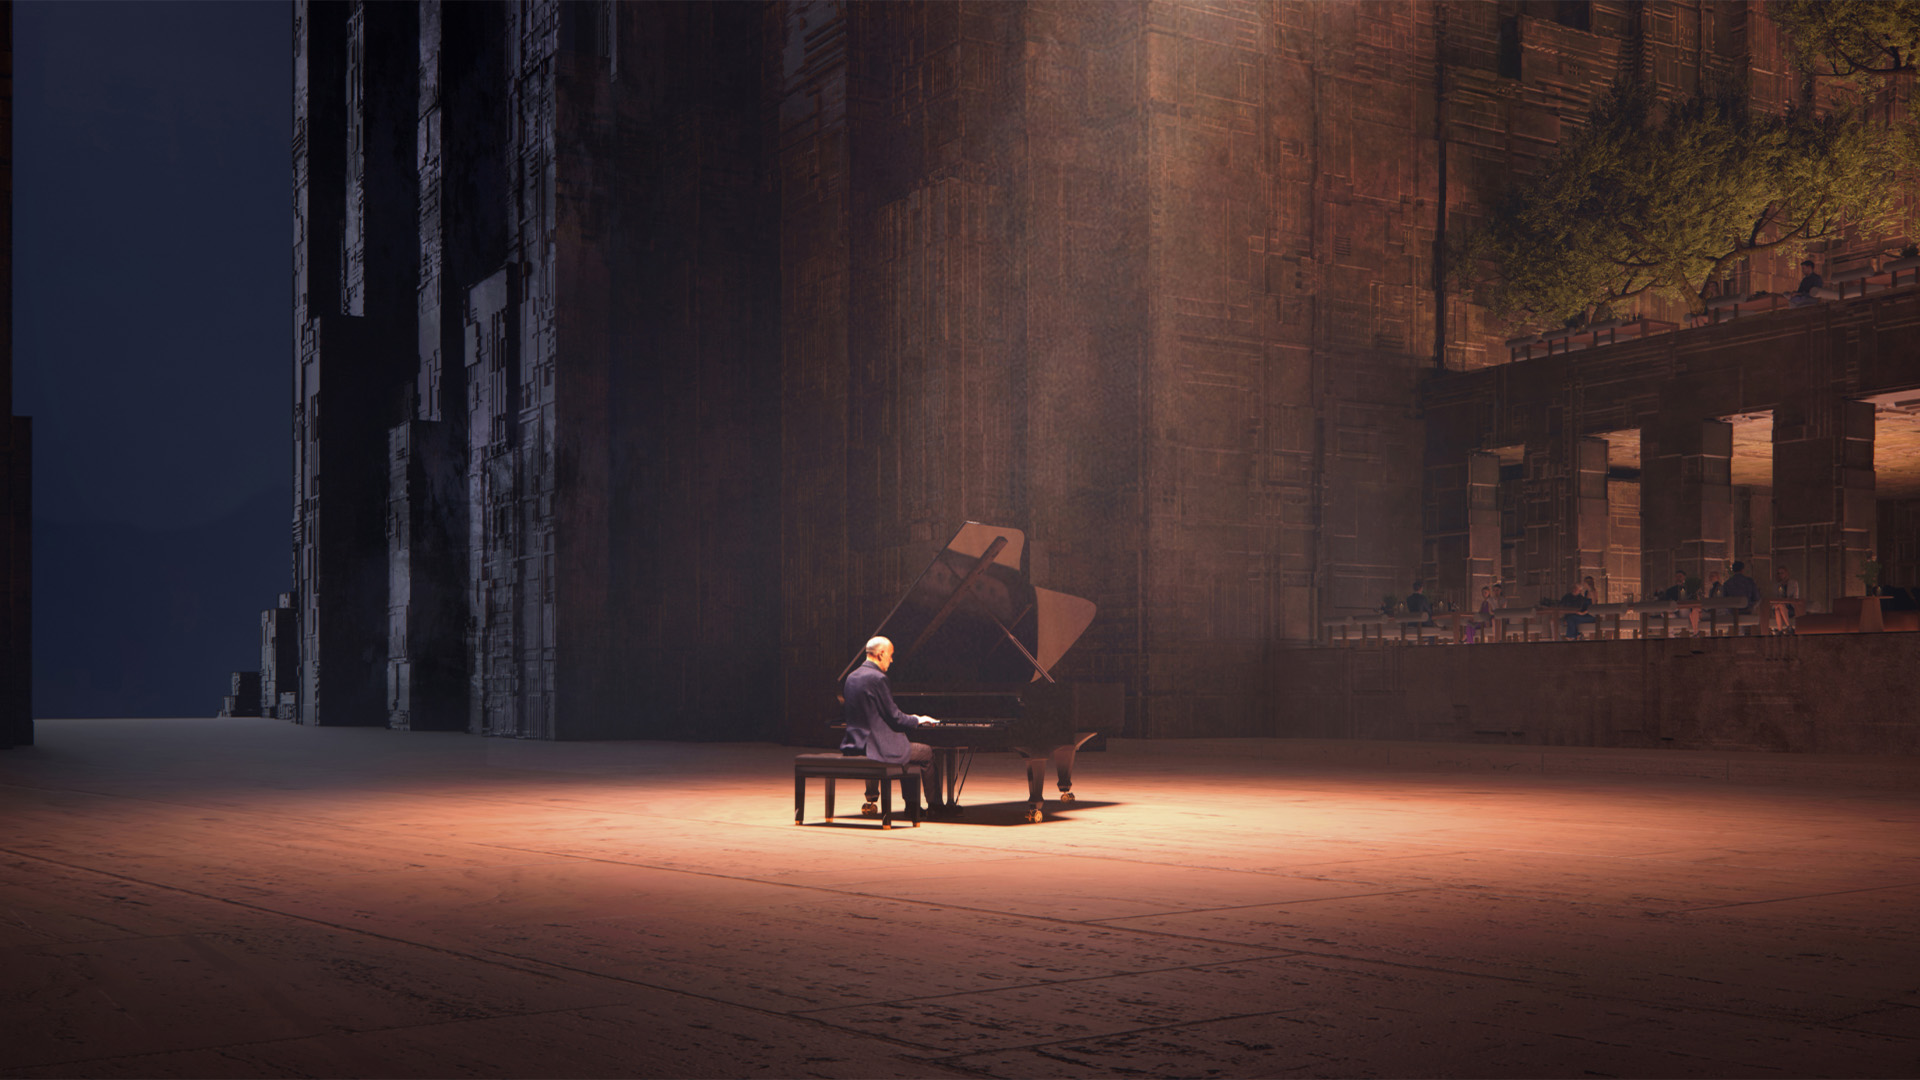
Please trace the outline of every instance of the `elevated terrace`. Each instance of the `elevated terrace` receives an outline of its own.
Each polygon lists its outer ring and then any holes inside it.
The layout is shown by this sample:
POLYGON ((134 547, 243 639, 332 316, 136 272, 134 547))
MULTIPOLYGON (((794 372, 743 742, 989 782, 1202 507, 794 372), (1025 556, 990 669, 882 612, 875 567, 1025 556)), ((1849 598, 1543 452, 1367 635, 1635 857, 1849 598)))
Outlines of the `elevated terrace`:
POLYGON ((1920 289, 1910 276, 1879 292, 1797 308, 1789 307, 1545 355, 1467 373, 1436 373, 1420 391, 1426 429, 1423 576, 1435 583, 1428 592, 1463 607, 1476 605, 1481 587, 1498 581, 1528 603, 1560 592, 1573 580, 1593 576, 1605 602, 1632 600, 1669 584, 1677 571, 1701 577, 1741 559, 1762 583, 1781 565, 1800 581, 1812 610, 1829 611, 1835 598, 1862 594, 1864 566, 1877 552, 1882 586, 1920 586, 1920 289))

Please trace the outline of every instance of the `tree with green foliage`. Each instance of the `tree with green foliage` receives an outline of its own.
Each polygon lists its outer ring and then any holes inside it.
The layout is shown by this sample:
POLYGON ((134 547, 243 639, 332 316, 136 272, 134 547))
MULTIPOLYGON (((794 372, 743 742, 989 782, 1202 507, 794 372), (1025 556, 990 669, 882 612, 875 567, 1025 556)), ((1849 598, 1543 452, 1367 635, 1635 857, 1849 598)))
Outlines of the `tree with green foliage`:
POLYGON ((1835 77, 1857 82, 1870 82, 1890 75, 1915 72, 1920 52, 1920 0, 1782 0, 1764 5, 1760 8, 1787 34, 1792 55, 1802 70, 1816 76, 1835 77))
POLYGON ((1664 104, 1643 87, 1621 81, 1602 94, 1585 126, 1565 138, 1555 156, 1538 174, 1517 179, 1497 198, 1480 226, 1461 239, 1451 254, 1456 282, 1483 289, 1481 297, 1495 313, 1519 323, 1577 322, 1650 293, 1675 297, 1701 312, 1708 283, 1724 276, 1737 261, 1770 250, 1794 259, 1811 243, 1837 237, 1850 226, 1868 234, 1882 230, 1898 213, 1903 174, 1902 142, 1853 113, 1816 116, 1808 108, 1773 114, 1753 111, 1744 93, 1727 87, 1664 104))

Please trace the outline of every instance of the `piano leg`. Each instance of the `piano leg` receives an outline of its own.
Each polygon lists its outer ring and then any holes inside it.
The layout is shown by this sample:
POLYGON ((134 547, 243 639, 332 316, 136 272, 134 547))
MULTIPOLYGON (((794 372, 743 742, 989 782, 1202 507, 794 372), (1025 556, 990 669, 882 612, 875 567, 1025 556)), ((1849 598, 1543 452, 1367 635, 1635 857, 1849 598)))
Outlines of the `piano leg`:
POLYGON ((959 770, 956 766, 960 748, 935 746, 931 748, 932 759, 928 766, 924 791, 928 816, 936 818, 955 817, 961 812, 957 803, 959 770))
POLYGON ((1072 770, 1078 748, 1095 736, 1096 732, 1076 732, 1074 743, 1054 748, 1052 756, 1056 771, 1057 783, 1061 801, 1073 802, 1075 798, 1072 792, 1072 770))
POLYGON ((835 810, 836 780, 829 776, 825 781, 825 820, 830 821, 834 819, 835 810))
POLYGON ((1029 787, 1029 808, 1026 815, 1026 822, 1040 822, 1044 814, 1044 800, 1043 795, 1045 772, 1048 761, 1046 757, 1033 756, 1026 759, 1029 787))
POLYGON ((865 797, 861 810, 863 816, 871 817, 878 815, 879 786, 877 782, 869 780, 866 784, 865 797))

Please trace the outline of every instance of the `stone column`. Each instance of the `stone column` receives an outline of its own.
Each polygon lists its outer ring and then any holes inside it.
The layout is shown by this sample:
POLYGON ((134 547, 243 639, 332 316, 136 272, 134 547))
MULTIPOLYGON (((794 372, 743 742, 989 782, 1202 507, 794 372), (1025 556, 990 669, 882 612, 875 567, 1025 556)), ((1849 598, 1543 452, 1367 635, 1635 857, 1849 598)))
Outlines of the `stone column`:
POLYGON ((1815 393, 1783 404, 1775 411, 1773 433, 1773 559, 1776 566, 1784 564, 1800 583, 1808 610, 1829 611, 1835 597, 1862 595, 1864 590, 1858 575, 1874 540, 1876 512, 1873 460, 1874 405, 1815 393))
POLYGON ((1427 466, 1423 576, 1431 580, 1428 595, 1447 598, 1463 608, 1476 609, 1481 588, 1497 580, 1500 568, 1500 519, 1496 496, 1499 480, 1499 460, 1496 454, 1475 451, 1458 460, 1427 466))
POLYGON ((1740 485, 1733 488, 1734 532, 1731 558, 1745 562, 1748 573, 1758 580, 1770 580, 1772 572, 1772 490, 1770 486, 1740 485))
POLYGON ((1676 569, 1703 580, 1715 569, 1725 573, 1733 558, 1734 512, 1731 483, 1732 424, 1685 414, 1665 414, 1642 429, 1642 590, 1667 588, 1676 569))
POLYGON ((1575 581, 1591 574, 1602 587, 1610 527, 1607 495, 1608 443, 1599 437, 1556 438, 1544 444, 1528 444, 1525 453, 1525 476, 1520 486, 1518 514, 1524 531, 1515 555, 1518 592, 1523 599, 1557 599, 1575 581))

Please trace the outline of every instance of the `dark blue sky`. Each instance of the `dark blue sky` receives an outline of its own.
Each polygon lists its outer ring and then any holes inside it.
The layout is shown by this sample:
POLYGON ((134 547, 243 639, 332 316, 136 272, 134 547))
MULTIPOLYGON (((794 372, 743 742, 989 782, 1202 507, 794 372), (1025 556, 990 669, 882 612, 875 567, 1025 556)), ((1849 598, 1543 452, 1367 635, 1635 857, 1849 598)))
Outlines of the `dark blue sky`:
POLYGON ((45 518, 177 528, 209 522, 265 490, 287 490, 290 317, 290 12, 288 4, 266 1, 220 3, 21 3, 15 5, 15 410, 35 417, 36 513, 45 518))
POLYGON ((290 5, 262 0, 224 3, 17 3, 14 7, 15 409, 34 419, 36 712, 39 716, 211 714, 231 670, 257 668, 258 611, 288 586, 290 319, 290 5))

